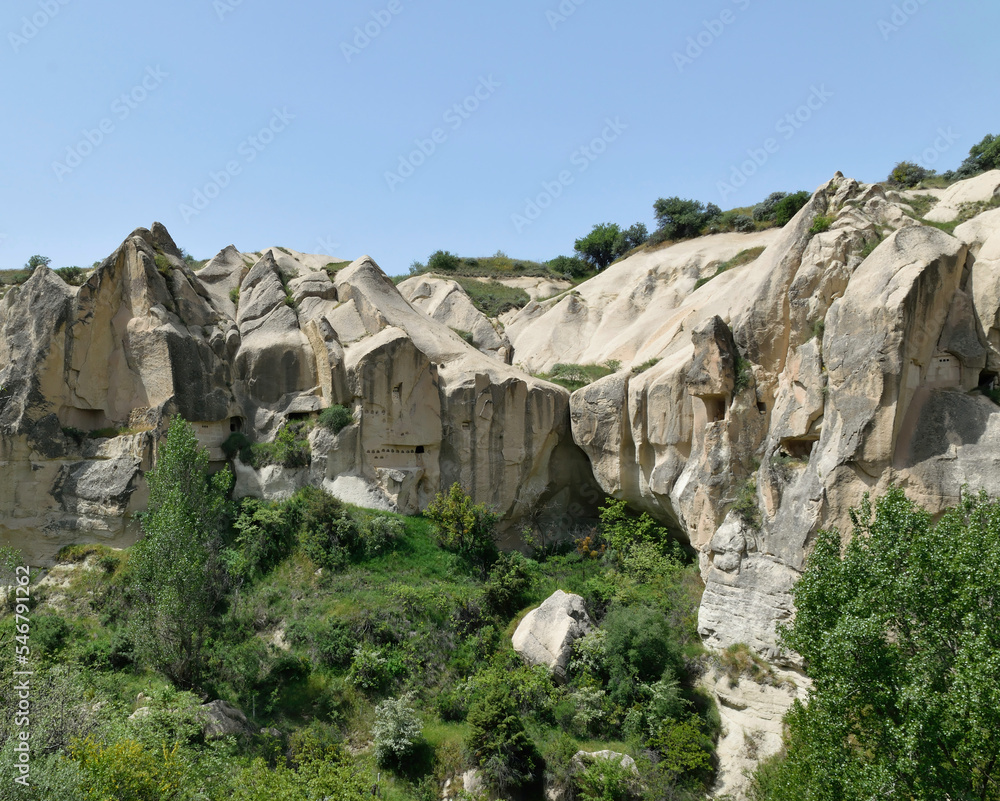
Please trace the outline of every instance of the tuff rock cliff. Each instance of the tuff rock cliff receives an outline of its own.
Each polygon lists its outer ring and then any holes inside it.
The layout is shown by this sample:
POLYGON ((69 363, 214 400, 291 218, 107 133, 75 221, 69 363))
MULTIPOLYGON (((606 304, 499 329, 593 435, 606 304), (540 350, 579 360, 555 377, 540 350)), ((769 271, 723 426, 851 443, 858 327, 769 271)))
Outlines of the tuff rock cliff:
POLYGON ((325 259, 276 248, 250 255, 230 247, 193 273, 162 226, 138 230, 76 290, 44 267, 3 299, 0 315, 0 535, 42 565, 65 543, 100 540, 124 546, 136 536, 130 515, 144 505, 143 480, 168 417, 177 413, 192 421, 217 462, 224 460, 220 445, 234 429, 267 439, 284 423, 341 403, 354 410, 354 423, 335 436, 319 426, 310 435, 313 458, 309 468, 254 470, 236 461, 237 493, 271 497, 314 482, 349 500, 413 513, 455 480, 500 511, 511 533, 527 522, 544 529, 588 515, 606 492, 656 516, 697 548, 706 587, 698 620, 703 638, 712 649, 745 642, 774 665, 781 680, 769 687, 730 686, 710 676, 727 725, 722 791, 738 789, 746 739, 760 756, 780 746, 780 714, 804 689, 798 657, 779 648, 775 627, 793 614, 790 594, 818 529, 849 529, 848 511, 865 494, 898 483, 932 512, 956 503, 964 483, 999 495, 1000 407, 989 397, 1000 369, 1000 208, 1000 171, 950 187, 926 220, 941 223, 972 217, 949 232, 917 219, 918 193, 895 193, 836 174, 784 229, 706 237, 636 254, 577 287, 493 321, 482 316, 455 282, 422 275, 396 288, 368 257, 328 273, 325 259), (602 364, 614 359, 620 370, 572 394, 532 376, 561 363, 602 364))
POLYGON ((236 494, 276 498, 310 482, 349 501, 407 512, 418 512, 442 489, 457 481, 501 513, 509 530, 558 515, 585 516, 599 497, 584 456, 571 440, 567 392, 479 352, 446 326, 416 311, 368 256, 336 272, 322 269, 329 260, 277 249, 246 255, 229 246, 197 272, 191 272, 165 228, 137 229, 78 289, 43 267, 4 297, 0 314, 0 535, 35 564, 48 564, 63 544, 99 541, 122 547, 138 535, 131 515, 145 505, 143 473, 154 463, 156 444, 174 413, 191 421, 214 462, 225 461, 221 445, 235 430, 264 441, 288 420, 307 418, 335 403, 354 412, 354 423, 335 435, 318 426, 310 434, 312 458, 309 468, 266 467, 257 471, 235 459, 236 494))

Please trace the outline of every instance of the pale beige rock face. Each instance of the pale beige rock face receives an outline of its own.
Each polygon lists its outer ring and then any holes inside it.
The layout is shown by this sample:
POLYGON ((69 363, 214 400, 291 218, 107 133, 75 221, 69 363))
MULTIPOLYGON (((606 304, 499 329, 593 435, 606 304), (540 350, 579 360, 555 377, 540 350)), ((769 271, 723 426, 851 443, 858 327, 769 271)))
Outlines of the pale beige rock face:
POLYGON ((557 681, 564 682, 574 642, 592 629, 592 623, 585 607, 583 598, 558 590, 537 608, 528 613, 518 626, 512 638, 513 649, 529 664, 547 667, 557 681))
POLYGON ((939 196, 939 201, 926 216, 927 220, 935 222, 949 222, 955 220, 959 215, 963 204, 989 201, 1000 192, 1000 170, 994 170, 956 183, 946 189, 931 193, 939 196))
POLYGON ((512 351, 510 342, 501 332, 499 323, 494 323, 476 308, 462 288, 457 282, 436 276, 428 275, 408 279, 398 285, 399 292, 413 307, 454 330, 468 333, 474 346, 484 353, 505 363, 509 363, 512 351))
POLYGON ((301 469, 236 467, 236 495, 281 499, 308 483, 324 486, 348 500, 415 513, 455 481, 502 514, 504 531, 513 537, 528 516, 590 512, 598 498, 583 454, 571 443, 567 391, 531 377, 473 348, 447 326, 414 309, 368 256, 330 276, 324 268, 332 259, 273 248, 251 256, 229 246, 197 273, 191 273, 163 226, 138 230, 77 290, 43 268, 28 283, 9 292, 0 307, 0 464, 0 536, 36 564, 47 564, 62 545, 92 541, 129 545, 138 534, 131 515, 146 503, 144 473, 154 464, 156 445, 172 414, 184 415, 216 464, 225 460, 221 444, 237 429, 260 441, 274 435, 287 419, 309 417, 337 402, 354 410, 355 422, 335 436, 319 427, 312 432, 313 465, 301 469), (86 439, 87 431, 130 426, 141 433, 102 440, 86 439))

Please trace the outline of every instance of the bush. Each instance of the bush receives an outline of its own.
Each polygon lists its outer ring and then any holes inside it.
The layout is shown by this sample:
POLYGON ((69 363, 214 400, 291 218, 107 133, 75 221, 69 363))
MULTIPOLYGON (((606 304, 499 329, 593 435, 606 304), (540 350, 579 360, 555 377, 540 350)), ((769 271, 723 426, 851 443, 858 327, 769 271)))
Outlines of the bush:
POLYGON ((774 220, 776 207, 779 202, 788 196, 788 193, 778 191, 770 194, 765 200, 753 207, 752 212, 752 218, 758 222, 769 222, 774 220))
POLYGON ((485 577, 487 569, 496 557, 496 525, 500 517, 484 504, 474 504, 472 498, 462 488, 460 484, 454 483, 446 494, 438 493, 435 499, 428 507, 424 515, 436 525, 438 544, 443 548, 454 551, 473 562, 479 564, 485 577))
POLYGON ((233 546, 225 550, 223 555, 230 575, 237 584, 266 574, 280 563, 291 551, 295 541, 295 530, 294 521, 284 505, 247 498, 242 501, 232 526, 236 534, 233 546))
POLYGON ((969 155, 955 172, 955 178, 964 179, 991 170, 1000 168, 1000 136, 988 135, 970 149, 969 155))
POLYGON ((630 607, 616 606, 610 611, 601 627, 607 632, 605 643, 609 693, 612 701, 624 707, 631 706, 636 699, 640 684, 655 682, 663 678, 672 679, 681 673, 683 665, 679 642, 663 614, 649 607, 630 607))
POLYGON ((809 230, 809 234, 814 235, 828 231, 833 223, 833 218, 826 216, 816 216, 809 230))
POLYGON ((469 278, 457 277, 455 279, 467 294, 475 307, 486 316, 495 318, 509 310, 522 308, 530 302, 530 296, 523 289, 507 286, 497 281, 481 281, 469 278))
POLYGON ((427 262, 426 269, 432 272, 453 272, 459 268, 461 261, 458 256, 448 251, 438 250, 429 257, 427 262))
POLYGON ((574 248, 581 256, 598 270, 602 270, 615 260, 617 251, 616 245, 622 232, 618 225, 611 223, 596 224, 588 235, 575 241, 574 248))
POLYGON ((232 433, 223 443, 221 447, 227 458, 232 459, 239 455, 242 461, 247 464, 251 463, 253 459, 253 444, 249 437, 241 432, 237 431, 232 433))
POLYGON ((61 277, 66 283, 75 286, 79 286, 83 283, 86 276, 86 270, 77 266, 70 266, 56 269, 55 273, 61 277))
POLYGON ((337 498, 320 488, 313 486, 307 486, 297 492, 288 502, 288 508, 297 522, 298 542, 304 553, 319 567, 337 568, 343 566, 351 556, 357 552, 360 541, 357 525, 337 498))
POLYGON ((483 590, 483 606, 489 613, 506 618, 510 617, 523 607, 534 579, 533 574, 527 559, 518 552, 500 553, 491 569, 483 590))
POLYGON ((376 761, 382 766, 398 766, 403 764, 407 757, 411 755, 421 736, 422 726, 412 706, 412 695, 405 695, 397 699, 388 699, 378 704, 375 710, 375 720, 372 731, 376 761))
POLYGON ((349 680, 358 688, 367 692, 375 692, 383 690, 389 683, 394 675, 388 660, 379 649, 368 644, 364 644, 355 648, 348 676, 349 680))
POLYGON ((589 275, 593 272, 593 268, 586 260, 576 257, 559 256, 547 262, 547 266, 552 272, 574 278, 582 278, 589 275))
POLYGON ((507 686, 497 682, 493 682, 483 695, 475 701, 468 715, 469 731, 465 745, 471 762, 481 770, 488 783, 501 793, 527 785, 534 780, 541 765, 541 758, 535 745, 526 732, 517 707, 507 686))
POLYGON ((888 177, 887 182, 890 186, 907 189, 915 187, 927 178, 931 177, 935 174, 935 170, 929 170, 912 162, 904 161, 899 163, 893 168, 888 177))
POLYGON ((354 423, 354 418, 352 410, 340 404, 335 404, 322 411, 319 416, 319 424, 336 434, 346 427, 354 423))
POLYGON ((309 466, 311 459, 311 447, 305 435, 307 431, 307 424, 300 422, 287 422, 280 428, 272 442, 254 444, 250 450, 250 465, 258 469, 268 465, 279 465, 291 468, 309 466))
POLYGON ((779 227, 783 227, 804 207, 811 197, 810 193, 803 191, 784 197, 776 204, 774 211, 774 221, 779 227))
POLYGON ((703 228, 722 215, 722 211, 714 204, 704 204, 698 201, 676 197, 658 199, 654 204, 654 211, 658 225, 658 230, 663 238, 672 240, 699 236, 703 228))
POLYGON ((390 551, 405 533, 405 524, 401 519, 387 515, 372 515, 364 518, 360 527, 360 539, 365 555, 369 557, 374 557, 390 551))

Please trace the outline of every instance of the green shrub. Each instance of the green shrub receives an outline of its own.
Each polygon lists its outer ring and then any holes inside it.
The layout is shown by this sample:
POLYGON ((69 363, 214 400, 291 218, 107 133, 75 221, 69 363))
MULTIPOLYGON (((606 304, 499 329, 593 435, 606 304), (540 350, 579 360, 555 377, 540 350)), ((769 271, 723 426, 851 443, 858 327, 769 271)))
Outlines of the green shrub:
POLYGON ((623 760, 596 758, 575 777, 574 782, 577 792, 577 798, 581 801, 629 801, 640 798, 638 779, 631 767, 623 764, 623 760))
POLYGON ((459 283, 468 296, 475 307, 487 317, 495 318, 507 311, 522 308, 530 302, 530 297, 525 290, 519 288, 507 286, 497 281, 484 281, 456 276, 453 280, 459 283))
POLYGON ((290 553, 295 541, 294 520, 284 504, 274 503, 248 498, 241 502, 232 525, 236 534, 233 546, 225 550, 223 555, 230 575, 241 582, 269 572, 290 553))
POLYGON ((605 644, 607 656, 609 698, 627 709, 634 703, 642 685, 658 681, 663 678, 672 679, 682 673, 683 665, 680 643, 663 614, 653 608, 642 606, 614 606, 601 625, 607 633, 605 644))
POLYGON ((750 476, 739 489, 733 510, 743 521, 746 525, 755 530, 759 529, 761 524, 760 511, 757 504, 757 488, 755 476, 750 476))
POLYGON ((576 257, 559 256, 554 259, 550 260, 546 264, 553 273, 560 274, 572 278, 583 278, 588 276, 594 272, 593 267, 583 259, 576 257))
POLYGON ((491 569, 483 589, 483 606, 491 614, 508 618, 524 606, 527 594, 532 586, 534 576, 527 559, 517 552, 500 553, 491 569))
POLYGON ((658 225, 658 232, 665 241, 699 236, 704 228, 722 215, 721 209, 714 204, 704 204, 696 200, 684 199, 675 196, 670 198, 661 198, 654 202, 654 211, 658 225))
POLYGON ((461 261, 459 257, 453 254, 448 251, 438 250, 429 257, 426 265, 428 271, 437 272, 454 272, 460 265, 461 261))
POLYGON ((454 551, 480 566, 484 575, 497 554, 496 537, 496 525, 500 517, 484 504, 475 504, 472 499, 462 488, 460 484, 454 483, 446 494, 438 493, 425 512, 425 516, 435 524, 438 542, 441 547, 454 551))
POLYGON ((240 295, 240 287, 234 287, 230 289, 229 298, 234 305, 237 309, 239 305, 240 295))
MULTIPOLYGON (((610 363, 603 365, 586 365, 557 363, 549 373, 539 375, 538 377, 564 387, 572 392, 577 390, 615 372, 610 363)), ((620 361, 618 365, 620 369, 620 361)))
POLYGON ((753 378, 752 363, 738 354, 737 357, 735 367, 734 394, 738 395, 750 387, 751 381, 753 378))
POLYGON ((820 216, 815 217, 809 230, 809 234, 814 235, 828 231, 833 223, 833 217, 818 215, 820 216))
MULTIPOLYGON (((287 422, 278 431, 272 442, 258 443, 251 446, 250 453, 250 465, 258 469, 268 465, 279 465, 291 468, 309 466, 311 459, 311 448, 306 435, 308 428, 307 424, 300 422, 287 422)), ((240 453, 242 460, 244 452, 241 448, 240 453)))
POLYGON ((75 286, 79 286, 84 282, 86 275, 86 270, 77 266, 70 266, 56 269, 55 273, 61 277, 66 283, 75 286))
POLYGON ((339 500, 321 488, 310 485, 299 490, 288 502, 288 509, 297 521, 297 537, 300 548, 318 567, 341 568, 352 555, 357 552, 360 541, 357 525, 339 500))
POLYGON ((154 254, 154 262, 157 270, 163 277, 169 277, 171 272, 172 266, 166 255, 159 251, 154 254))
POLYGON ((787 196, 779 200, 775 205, 773 218, 776 225, 783 228, 806 204, 810 199, 812 195, 808 192, 802 191, 787 196))
POLYGON ((650 369, 660 362, 660 358, 651 358, 642 363, 631 368, 631 372, 634 374, 640 374, 650 369))
POLYGON ((360 527, 360 539, 365 555, 371 558, 391 551, 405 533, 405 524, 401 519, 387 515, 372 514, 363 518, 360 527))
POLYGON ((789 195, 781 191, 772 193, 762 202, 754 206, 751 213, 753 220, 760 222, 774 222, 777 204, 789 195))
POLYGON ((886 183, 895 188, 909 189, 915 187, 923 181, 935 174, 935 170, 929 170, 912 162, 904 161, 896 164, 890 173, 886 183))
POLYGON ((352 410, 340 404, 335 404, 323 410, 319 416, 319 424, 336 434, 354 422, 354 418, 352 410))
POLYGON ((412 705, 413 695, 405 695, 396 699, 386 699, 375 707, 375 720, 372 731, 375 757, 378 764, 385 766, 401 766, 413 752, 422 735, 422 726, 412 705))
POLYGON ((382 654, 381 650, 369 644, 363 644, 355 648, 348 676, 350 681, 361 690, 368 692, 377 692, 386 688, 393 677, 393 671, 388 659, 382 654))
POLYGON ((470 761, 481 770, 488 784, 497 791, 504 793, 525 786, 533 781, 542 765, 540 756, 534 743, 527 733, 509 688, 506 684, 494 681, 482 696, 474 702, 468 716, 469 731, 466 741, 466 748, 470 761))

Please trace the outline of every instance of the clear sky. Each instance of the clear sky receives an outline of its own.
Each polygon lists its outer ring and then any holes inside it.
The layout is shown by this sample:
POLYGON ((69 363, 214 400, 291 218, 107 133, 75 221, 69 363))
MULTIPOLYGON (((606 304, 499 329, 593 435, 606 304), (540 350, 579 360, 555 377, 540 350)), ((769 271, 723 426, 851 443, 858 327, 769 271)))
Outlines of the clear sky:
POLYGON ((573 242, 598 222, 653 223, 652 202, 675 194, 731 207, 753 204, 775 190, 813 189, 838 170, 861 180, 882 180, 898 160, 918 160, 942 170, 955 167, 986 133, 1000 133, 997 93, 1000 5, 979 0, 905 0, 654 2, 650 0, 512 0, 502 2, 258 0, 178 0, 154 3, 113 0, 5 0, 0 13, 0 60, 4 117, 0 130, 0 268, 20 267, 35 252, 52 257, 52 266, 87 265, 106 256, 135 228, 160 220, 193 256, 206 259, 230 243, 247 252, 274 244, 351 259, 367 253, 392 275, 441 248, 469 256, 496 253, 541 260, 572 252, 573 242))

